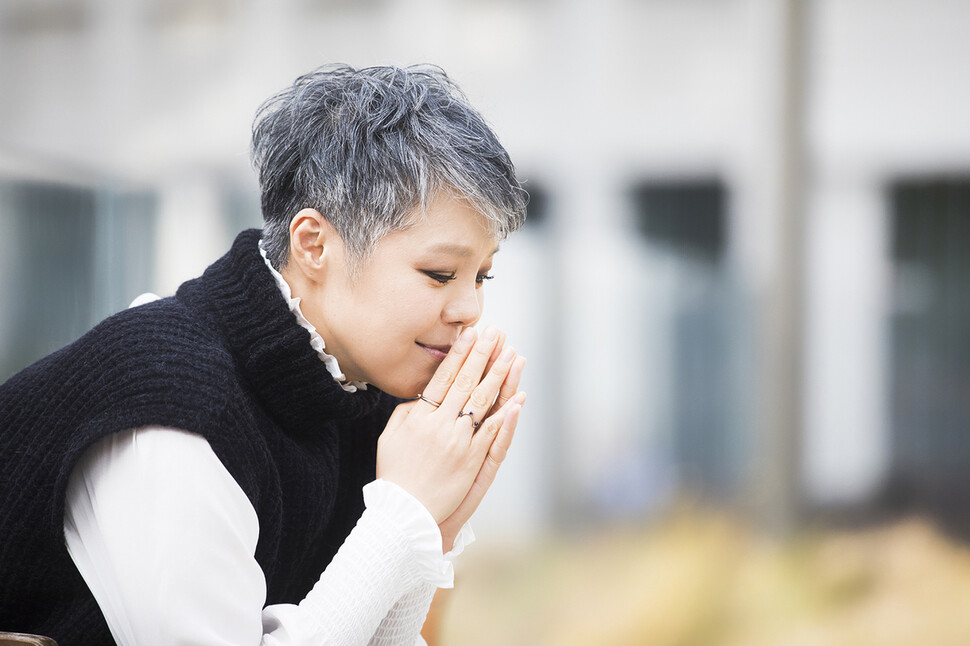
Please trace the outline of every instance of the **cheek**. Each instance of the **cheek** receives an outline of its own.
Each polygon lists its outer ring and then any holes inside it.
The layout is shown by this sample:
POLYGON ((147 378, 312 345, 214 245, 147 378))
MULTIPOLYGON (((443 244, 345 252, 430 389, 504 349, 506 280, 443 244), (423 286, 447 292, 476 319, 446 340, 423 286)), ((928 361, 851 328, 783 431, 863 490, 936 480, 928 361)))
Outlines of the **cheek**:
MULTIPOLYGON (((386 293, 373 303, 366 321, 359 321, 360 326, 370 328, 389 341, 399 345, 398 351, 408 351, 415 340, 426 338, 428 334, 441 320, 441 305, 432 293, 430 296, 415 290, 408 292, 386 293)), ((390 347, 384 350, 394 352, 390 347)))
POLYGON ((412 290, 396 303, 395 314, 402 322, 407 321, 412 327, 422 327, 436 323, 440 320, 444 301, 440 294, 431 290, 412 290))

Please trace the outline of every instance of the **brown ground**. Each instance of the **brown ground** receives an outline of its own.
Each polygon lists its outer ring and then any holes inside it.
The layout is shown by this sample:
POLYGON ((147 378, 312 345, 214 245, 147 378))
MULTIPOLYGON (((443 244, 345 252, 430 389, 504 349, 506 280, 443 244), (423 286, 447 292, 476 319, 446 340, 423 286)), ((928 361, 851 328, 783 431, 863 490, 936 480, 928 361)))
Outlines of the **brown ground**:
POLYGON ((570 646, 574 645, 617 646, 953 646, 970 644, 970 550, 948 540, 923 521, 909 520, 870 530, 818 532, 784 540, 766 539, 721 515, 684 512, 650 528, 618 530, 583 539, 549 539, 542 544, 491 551, 477 544, 461 558, 457 584, 440 613, 439 633, 441 646, 570 646))

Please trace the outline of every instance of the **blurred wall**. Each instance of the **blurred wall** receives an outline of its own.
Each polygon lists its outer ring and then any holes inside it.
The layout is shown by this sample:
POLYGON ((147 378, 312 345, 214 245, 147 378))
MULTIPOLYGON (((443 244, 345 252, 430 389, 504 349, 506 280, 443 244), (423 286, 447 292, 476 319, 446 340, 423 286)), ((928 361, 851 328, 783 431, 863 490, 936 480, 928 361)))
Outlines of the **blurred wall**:
MULTIPOLYGON (((536 199, 530 225, 503 245, 485 313, 531 361, 526 385, 531 401, 508 463, 480 513, 481 534, 530 535, 552 526, 603 518, 640 518, 686 492, 741 506, 788 480, 808 505, 860 505, 875 499, 892 477, 893 446, 891 317, 895 303, 891 188, 901 177, 948 177, 970 169, 970 87, 964 81, 970 4, 953 0, 820 0, 804 3, 751 0, 460 1, 11 0, 0 6, 0 181, 0 196, 21 190, 26 172, 53 187, 72 182, 96 194, 140 195, 141 234, 123 234, 102 200, 92 207, 92 221, 101 222, 81 268, 49 256, 64 272, 89 272, 92 285, 114 284, 102 308, 75 315, 57 311, 46 318, 75 317, 66 330, 52 331, 41 348, 56 347, 145 290, 168 294, 224 251, 237 230, 259 224, 257 193, 246 150, 252 114, 263 99, 320 63, 438 63, 454 77, 495 127, 536 199), (772 313, 791 285, 796 289, 789 339, 793 358, 776 361, 772 313), (798 5, 797 46, 793 56, 787 9, 798 5), (793 259, 783 243, 789 225, 801 255, 793 259), (110 278, 128 270, 140 279, 122 288, 110 278), (778 384, 794 393, 795 403, 783 403, 778 384), (132 259, 106 270, 104 257, 132 259)), ((24 363, 7 349, 20 343, 11 311, 38 309, 44 290, 17 291, 32 279, 0 253, 0 379, 24 363)), ((6 248, 19 247, 32 214, 0 199, 0 233, 6 248)))

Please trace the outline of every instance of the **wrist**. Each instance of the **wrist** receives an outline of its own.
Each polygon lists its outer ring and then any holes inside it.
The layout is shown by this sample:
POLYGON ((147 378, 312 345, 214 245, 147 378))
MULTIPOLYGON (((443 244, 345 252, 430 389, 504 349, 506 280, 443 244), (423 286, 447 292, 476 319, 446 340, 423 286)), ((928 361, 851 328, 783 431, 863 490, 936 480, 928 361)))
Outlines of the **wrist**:
POLYGON ((442 543, 442 555, 452 551, 457 534, 448 532, 446 529, 439 526, 439 530, 441 531, 442 543))
POLYGON ((471 544, 476 540, 470 524, 467 522, 459 527, 455 526, 451 523, 446 522, 443 527, 439 527, 442 539, 442 547, 443 555, 446 560, 452 560, 461 554, 467 546, 471 544))

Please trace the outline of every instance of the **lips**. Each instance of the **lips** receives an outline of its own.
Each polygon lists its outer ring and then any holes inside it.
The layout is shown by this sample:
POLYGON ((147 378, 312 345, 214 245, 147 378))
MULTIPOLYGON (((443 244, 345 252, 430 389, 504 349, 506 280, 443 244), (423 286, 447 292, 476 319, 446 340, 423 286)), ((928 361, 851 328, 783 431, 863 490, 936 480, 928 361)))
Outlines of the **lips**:
POLYGON ((451 345, 438 345, 426 344, 419 342, 415 343, 427 352, 434 358, 439 361, 443 359, 447 355, 451 348, 451 345))

